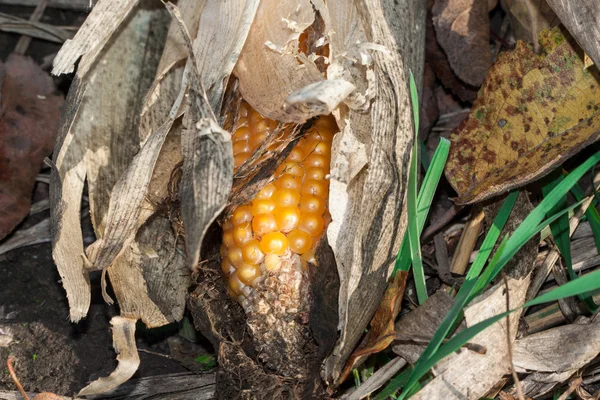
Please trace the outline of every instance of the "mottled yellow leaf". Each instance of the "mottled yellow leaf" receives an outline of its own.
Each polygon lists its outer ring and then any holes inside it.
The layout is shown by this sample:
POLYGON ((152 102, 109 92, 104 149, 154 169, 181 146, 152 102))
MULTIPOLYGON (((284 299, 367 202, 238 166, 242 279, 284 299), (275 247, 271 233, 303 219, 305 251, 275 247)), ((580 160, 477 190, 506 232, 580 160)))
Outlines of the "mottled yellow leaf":
POLYGON ((500 54, 496 62, 492 67, 472 108, 469 116, 452 134, 450 138, 452 145, 446 168, 446 176, 459 195, 458 202, 470 203, 482 200, 532 181, 547 173, 585 146, 598 139, 600 128, 600 77, 596 65, 585 70, 583 53, 571 38, 567 38, 558 27, 551 31, 545 30, 540 34, 541 56, 536 55, 528 44, 518 42, 515 50, 500 54))

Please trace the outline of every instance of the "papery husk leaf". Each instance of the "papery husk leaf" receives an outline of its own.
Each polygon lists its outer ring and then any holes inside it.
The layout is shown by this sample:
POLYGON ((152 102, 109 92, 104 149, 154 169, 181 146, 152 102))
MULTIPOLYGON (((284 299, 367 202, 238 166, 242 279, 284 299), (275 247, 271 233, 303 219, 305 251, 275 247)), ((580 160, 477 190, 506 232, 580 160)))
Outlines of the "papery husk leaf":
POLYGON ((357 66, 350 72, 359 93, 363 93, 368 106, 368 113, 343 109, 335 116, 343 130, 334 138, 330 196, 330 210, 333 221, 328 230, 328 239, 336 257, 341 285, 339 296, 340 318, 339 328, 341 335, 332 354, 326 359, 323 374, 328 383, 336 382, 344 364, 357 344, 377 307, 382 296, 405 230, 405 203, 412 134, 412 121, 410 111, 405 68, 384 10, 378 1, 366 0, 349 4, 345 2, 327 1, 332 23, 330 29, 336 32, 346 32, 347 38, 335 38, 330 45, 334 64, 336 55, 349 48, 339 47, 354 44, 349 38, 364 36, 365 42, 381 44, 384 48, 371 51, 372 65, 357 66), (358 19, 366 29, 362 34, 357 26, 351 24, 358 19))
POLYGON ((136 319, 125 318, 117 316, 111 319, 112 330, 113 334, 113 346, 118 354, 117 358, 118 362, 117 368, 107 377, 100 378, 94 381, 80 391, 77 396, 86 396, 103 393, 113 389, 131 378, 138 368, 140 361, 137 350, 135 337, 136 319))
POLYGON ((91 216, 98 237, 102 237, 105 232, 105 215, 112 187, 134 156, 140 146, 136 132, 140 104, 138 100, 150 83, 158 61, 156 56, 152 62, 152 50, 161 45, 158 33, 159 20, 165 16, 165 11, 160 9, 136 9, 100 56, 99 60, 85 77, 76 76, 67 100, 66 109, 63 115, 54 157, 55 166, 51 175, 51 212, 53 235, 53 255, 69 300, 71 319, 77 321, 86 316, 90 301, 90 288, 84 262, 84 252, 80 221, 80 206, 84 183, 87 173, 89 186, 91 216), (139 46, 146 39, 151 28, 158 36, 147 46, 139 46), (113 98, 116 92, 120 93, 118 99, 113 98))
POLYGON ((122 24, 129 13, 137 4, 139 0, 99 0, 73 39, 66 41, 54 59, 52 73, 56 75, 72 73, 76 63, 82 55, 84 56, 78 66, 78 76, 83 77, 94 63, 107 42, 113 34, 122 24))

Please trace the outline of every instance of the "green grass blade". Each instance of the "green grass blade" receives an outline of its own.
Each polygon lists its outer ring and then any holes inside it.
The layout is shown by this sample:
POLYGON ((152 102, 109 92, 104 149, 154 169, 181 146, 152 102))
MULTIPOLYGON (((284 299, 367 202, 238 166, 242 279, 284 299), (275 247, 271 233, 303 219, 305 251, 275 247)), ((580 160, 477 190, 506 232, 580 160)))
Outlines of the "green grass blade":
MULTIPOLYGON (((445 166, 449 151, 450 143, 447 139, 441 138, 440 142, 432 158, 430 166, 426 173, 420 190, 418 195, 417 204, 417 223, 420 235, 422 231, 430 209, 432 201, 445 166)), ((395 263, 394 273, 400 270, 407 271, 410 269, 411 262, 410 245, 408 239, 408 232, 406 232, 399 252, 395 263)))
MULTIPOLYGON (((597 202, 595 199, 590 206, 586 211, 586 216, 588 220, 594 237, 595 243, 597 250, 600 255, 600 214, 596 208, 597 202)), ((571 192, 577 201, 581 201, 585 196, 584 191, 578 186, 580 185, 575 185, 571 190, 571 192)))
POLYGON ((417 362, 403 393, 400 397, 401 400, 431 367, 429 362, 437 353, 438 348, 450 329, 454 324, 454 320, 450 321, 450 317, 455 320, 466 303, 487 286, 506 264, 526 242, 542 229, 545 225, 551 223, 565 213, 576 206, 571 207, 552 217, 541 224, 545 216, 591 167, 600 161, 600 151, 589 158, 572 172, 566 179, 559 183, 555 187, 526 218, 507 240, 503 242, 489 265, 477 281, 471 280, 466 281, 456 297, 455 305, 458 310, 453 307, 438 329, 424 352, 417 362))
MULTIPOLYGON (((563 215, 551 224, 550 225, 551 232, 558 249, 565 261, 567 265, 570 265, 570 273, 572 273, 572 260, 570 244, 570 236, 569 215, 563 215)), ((542 190, 543 196, 546 197, 564 178, 560 170, 556 170, 546 178, 546 183, 543 185, 542 190)), ((548 217, 567 207, 567 194, 547 213, 548 217)), ((576 278, 573 274, 572 279, 576 278)))
POLYGON ((393 378, 391 379, 389 384, 375 397, 375 400, 383 400, 388 398, 396 393, 398 389, 404 385, 408 379, 412 371, 412 367, 408 367, 399 373, 393 378))
POLYGON ((508 262, 520 249, 525 243, 531 239, 545 227, 570 211, 579 206, 582 202, 579 202, 563 210, 534 227, 522 231, 516 236, 517 232, 527 221, 527 217, 508 239, 505 238, 505 242, 498 250, 494 257, 478 280, 476 287, 471 298, 479 294, 497 275, 508 262))
POLYGON ((409 175, 407 199, 408 225, 408 235, 412 265, 413 265, 413 274, 417 296, 419 304, 423 304, 427 299, 427 291, 420 244, 420 237, 418 225, 417 214, 418 168, 419 170, 418 153, 418 129, 419 123, 417 90, 412 72, 410 78, 410 89, 415 131, 415 135, 413 141, 412 158, 409 175))
POLYGON ((508 219, 520 192, 514 191, 505 199, 493 223, 488 232, 466 277, 467 280, 475 279, 479 276, 493 249, 505 224, 508 219))
MULTIPOLYGON (((527 241, 533 237, 539 230, 540 224, 546 216, 553 208, 579 180, 590 168, 600 161, 600 151, 590 157, 574 170, 549 193, 544 198, 539 204, 525 219, 513 233, 507 241, 505 249, 498 259, 496 265, 486 282, 477 285, 480 289, 486 287, 507 263, 527 241)), ((559 218, 563 214, 555 215, 553 218, 559 218)), ((553 222, 552 218, 546 222, 553 222)))
MULTIPOLYGON (((511 313, 524 307, 528 307, 558 300, 565 298, 585 294, 600 289, 600 270, 597 270, 550 291, 534 299, 515 309, 500 314, 480 322, 459 332, 451 338, 443 345, 439 349, 424 365, 427 371, 437 364, 441 360, 459 349, 475 336, 496 322, 504 318, 511 313)), ((402 395, 399 399, 406 398, 402 395)), ((407 391, 411 387, 407 385, 407 391)))
MULTIPOLYGON (((489 231, 473 264, 467 278, 458 293, 455 299, 455 303, 434 334, 428 345, 417 362, 410 378, 410 386, 417 382, 430 368, 424 369, 424 364, 437 350, 454 325, 461 315, 463 309, 469 298, 469 295, 477 282, 476 278, 479 272, 473 273, 473 270, 480 271, 487 260, 510 214, 518 195, 518 191, 510 194, 504 202, 489 231)), ((395 392, 401 388, 391 382, 385 389, 395 392)))
MULTIPOLYGON (((551 224, 550 227, 554 241, 559 251, 565 262, 570 280, 576 279, 578 275, 574 272, 571 251, 570 228, 569 216, 565 214, 551 224)), ((542 192, 545 197, 558 183, 565 179, 560 170, 556 170, 547 178, 547 182, 542 188, 542 192)), ((593 313, 597 308, 592 299, 579 296, 579 298, 583 303, 590 313, 593 313)), ((565 195, 561 201, 552 209, 551 214, 555 214, 559 210, 567 206, 567 196, 565 195)), ((594 206, 589 206, 588 210, 593 210, 594 206)), ((571 192, 575 189, 577 185, 574 185, 571 192)), ((592 220, 589 225, 592 226, 592 220)))

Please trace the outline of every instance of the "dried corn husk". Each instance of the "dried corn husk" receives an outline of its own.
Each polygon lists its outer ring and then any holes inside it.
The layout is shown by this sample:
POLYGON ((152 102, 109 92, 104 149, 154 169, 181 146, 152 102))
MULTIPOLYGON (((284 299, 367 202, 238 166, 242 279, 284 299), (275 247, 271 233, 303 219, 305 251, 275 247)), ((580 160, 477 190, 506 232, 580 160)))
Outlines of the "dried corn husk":
MULTIPOLYGON (((321 274, 333 282, 334 292, 321 293, 323 303, 332 298, 339 302, 338 319, 329 319, 326 331, 341 334, 324 366, 323 377, 333 383, 378 305, 403 235, 406 180, 413 134, 404 64, 397 39, 409 37, 412 25, 390 24, 386 19, 391 9, 394 15, 408 15, 388 1, 343 1, 213 0, 179 0, 177 7, 167 4, 172 20, 167 32, 165 8, 155 1, 120 1, 117 8, 108 0, 100 0, 77 36, 62 49, 55 66, 56 74, 70 71, 78 57, 83 55, 63 118, 52 178, 52 197, 54 240, 53 253, 67 291, 73 322, 84 318, 89 306, 89 269, 101 269, 108 275, 125 319, 142 320, 149 326, 159 326, 181 318, 189 274, 174 275, 198 266, 201 248, 208 227, 227 204, 233 178, 230 134, 220 126, 226 86, 234 70, 241 95, 263 115, 284 122, 303 123, 316 115, 334 113, 342 131, 335 137, 332 162, 330 206, 333 221, 328 230, 329 247, 321 246, 321 261, 329 259, 313 276, 314 290, 327 290, 316 281, 321 274), (89 181, 91 210, 98 240, 84 252, 79 223, 79 204, 86 175, 89 181), (326 27, 316 45, 329 45, 329 56, 324 59, 298 52, 298 37, 318 17, 326 27), (174 198, 167 188, 180 167, 179 204, 186 245, 184 250, 170 214, 174 198), (103 126, 92 120, 91 110, 102 119, 103 126), (318 66, 330 65, 326 75, 318 66), (104 18, 111 18, 111 24, 102 24, 104 18), (149 46, 138 46, 145 39, 149 46)), ((207 307, 196 308, 203 331, 219 349, 228 329, 209 312, 218 303, 224 315, 230 315, 231 300, 212 296, 207 307)), ((107 390, 129 378, 126 373, 85 389, 88 394, 107 390)), ((219 352, 250 360, 239 345, 230 345, 219 352)), ((213 291, 223 282, 199 282, 196 290, 213 291)), ((330 334, 327 345, 316 358, 321 361, 334 345, 330 334)), ((408 51, 419 72, 423 54, 408 51)), ((326 343, 323 335, 315 341, 326 343)), ((419 38, 421 29, 412 29, 419 38)))

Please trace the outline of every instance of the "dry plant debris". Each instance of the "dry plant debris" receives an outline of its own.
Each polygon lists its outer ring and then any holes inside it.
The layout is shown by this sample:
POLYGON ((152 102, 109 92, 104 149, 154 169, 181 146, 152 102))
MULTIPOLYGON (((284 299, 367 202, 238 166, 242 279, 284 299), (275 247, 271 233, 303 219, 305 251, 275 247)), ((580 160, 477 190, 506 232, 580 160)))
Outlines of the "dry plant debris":
POLYGON ((432 8, 433 23, 435 27, 437 40, 445 52, 454 73, 464 82, 473 86, 480 86, 485 78, 492 63, 491 54, 489 50, 489 28, 488 5, 487 1, 471 0, 436 0, 432 8))
MULTIPOLYGON (((381 369, 349 398, 366 396, 407 365, 415 363, 455 300, 445 283, 460 282, 480 236, 475 222, 445 228, 459 213, 459 206, 447 211, 447 221, 430 221, 436 245, 425 243, 428 301, 414 308, 410 273, 391 274, 406 222, 405 204, 412 126, 406 80, 409 68, 424 85, 420 139, 435 144, 469 114, 454 132, 446 176, 464 204, 479 202, 532 182, 598 138, 600 95, 597 69, 589 60, 597 55, 574 30, 587 55, 563 29, 551 29, 562 15, 555 1, 435 0, 429 1, 427 23, 402 24, 401 17, 426 15, 425 1, 406 6, 378 0, 341 1, 337 0, 179 0, 176 4, 147 0, 99 0, 75 37, 65 43, 55 60, 55 74, 75 72, 54 155, 51 196, 53 252, 68 298, 73 322, 85 318, 91 302, 89 272, 102 269, 103 299, 120 304, 120 315, 111 320, 118 366, 110 376, 93 381, 78 394, 120 393, 140 364, 135 337, 136 321, 157 328, 181 319, 187 304, 197 327, 212 343, 218 356, 217 394, 223 398, 321 398, 346 389, 348 377, 368 371, 379 353, 393 351, 401 357, 381 369), (80 223, 80 201, 87 183, 96 241, 85 250, 80 223), (541 31, 539 47, 519 41, 514 49, 496 56, 500 47, 510 48, 513 38, 536 42, 541 31), (455 256, 449 264, 446 249, 455 256)), ((583 344, 596 330, 596 322, 569 325, 528 336, 516 313, 489 328, 436 366, 415 399, 500 397, 523 398, 507 384, 510 374, 521 373, 524 396, 538 397, 574 377, 568 392, 587 397, 585 381, 578 377, 600 351, 593 343, 583 344)), ((510 279, 490 288, 468 305, 454 335, 491 316, 524 304, 538 243, 536 237, 505 267, 510 279)), ((532 209, 524 191, 505 230, 512 231, 532 209)), ((501 202, 483 204, 487 229, 501 202)), ((575 254, 578 270, 599 264, 575 254)), ((21 101, 13 100, 6 115, 17 117, 21 101)), ((443 187, 439 203, 448 207, 451 189, 443 187)), ((559 306, 554 306, 552 323, 565 320, 559 306)), ((590 232, 576 246, 593 246, 590 232)), ((534 329, 546 329, 548 321, 537 321, 534 329)), ((555 282, 565 283, 557 270, 555 282)), ((44 115, 57 117, 57 109, 44 115)))

